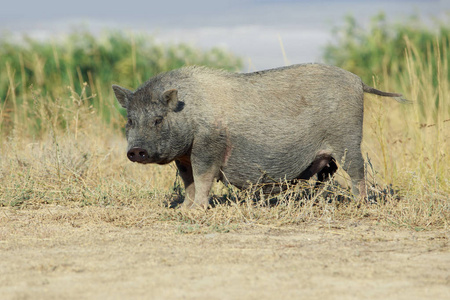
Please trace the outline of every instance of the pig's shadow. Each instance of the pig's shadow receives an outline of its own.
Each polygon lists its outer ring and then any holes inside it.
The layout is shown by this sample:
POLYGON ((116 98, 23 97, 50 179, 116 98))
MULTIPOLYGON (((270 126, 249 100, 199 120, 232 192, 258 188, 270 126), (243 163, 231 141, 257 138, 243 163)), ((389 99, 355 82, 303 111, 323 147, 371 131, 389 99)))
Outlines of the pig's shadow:
MULTIPOLYGON (((277 194, 272 195, 268 194, 263 195, 253 190, 240 190, 229 188, 228 191, 221 195, 213 195, 209 200, 210 207, 213 208, 219 205, 234 205, 240 203, 249 202, 261 206, 272 207, 285 204, 292 201, 297 202, 301 206, 312 201, 316 202, 321 201, 344 203, 355 201, 355 197, 351 193, 350 189, 345 189, 337 183, 329 183, 325 187, 303 186, 294 192, 294 189, 289 189, 277 194)), ((391 185, 381 186, 377 184, 373 184, 367 183, 367 204, 385 203, 393 200, 400 201, 399 190, 391 185)), ((176 208, 182 204, 184 200, 184 190, 180 184, 175 183, 172 193, 167 196, 164 206, 171 208, 176 208)))

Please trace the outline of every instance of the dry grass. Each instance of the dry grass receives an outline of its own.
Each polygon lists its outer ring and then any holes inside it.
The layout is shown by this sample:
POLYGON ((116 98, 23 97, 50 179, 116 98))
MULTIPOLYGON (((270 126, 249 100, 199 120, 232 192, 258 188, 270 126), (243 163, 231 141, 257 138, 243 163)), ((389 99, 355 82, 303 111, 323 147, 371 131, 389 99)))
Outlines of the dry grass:
MULTIPOLYGON (((126 142, 119 128, 124 122, 119 114, 113 115, 116 121, 109 124, 102 122, 88 100, 85 89, 78 95, 71 87, 58 99, 32 89, 25 96, 34 98, 34 107, 19 107, 14 91, 18 86, 9 70, 10 89, 6 100, 14 103, 12 111, 0 106, 0 128, 7 123, 14 128, 11 134, 2 134, 0 165, 0 206, 17 209, 42 208, 46 206, 81 207, 92 207, 88 217, 122 226, 143 226, 159 222, 176 223, 184 234, 214 231, 227 232, 245 224, 280 226, 319 221, 329 224, 345 220, 366 220, 396 228, 409 228, 417 230, 448 229, 450 217, 450 173, 449 169, 450 95, 447 60, 439 60, 438 70, 430 70, 423 66, 423 72, 415 73, 422 61, 414 52, 414 46, 410 45, 406 54, 411 68, 403 75, 405 83, 400 87, 380 86, 404 93, 407 98, 415 100, 414 105, 402 105, 388 99, 380 99, 368 96, 366 102, 363 149, 368 158, 368 177, 371 195, 378 199, 369 203, 341 200, 347 191, 334 185, 326 187, 333 193, 309 193, 306 198, 304 189, 296 186, 274 199, 254 200, 258 193, 253 191, 240 191, 217 184, 214 188, 214 208, 204 211, 184 211, 167 207, 167 203, 179 197, 180 191, 174 166, 139 165, 128 162, 125 154, 126 142), (30 122, 39 127, 40 137, 34 137, 28 132, 30 122), (431 72, 438 72, 439 88, 435 90, 431 81, 431 72)), ((110 94, 101 96, 102 107, 114 110, 114 97, 110 94)), ((73 221, 84 220, 86 216, 68 215, 62 210, 53 218, 66 218, 73 221)), ((345 184, 345 173, 339 172, 335 180, 345 184)))

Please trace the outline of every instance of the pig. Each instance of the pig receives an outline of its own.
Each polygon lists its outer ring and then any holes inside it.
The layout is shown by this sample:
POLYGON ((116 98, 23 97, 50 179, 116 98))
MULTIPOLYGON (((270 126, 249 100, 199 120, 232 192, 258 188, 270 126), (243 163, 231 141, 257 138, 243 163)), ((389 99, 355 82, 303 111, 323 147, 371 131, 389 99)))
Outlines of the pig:
POLYGON ((126 137, 128 142, 127 156, 132 162, 166 164, 174 161, 185 186, 185 198, 182 207, 208 207, 210 190, 214 181, 218 180, 242 189, 257 184, 304 180, 317 176, 320 182, 332 176, 337 169, 337 161, 351 178, 352 190, 355 195, 365 196, 364 161, 361 152, 364 92, 386 97, 391 97, 401 102, 405 101, 401 94, 384 92, 364 84, 357 75, 337 67, 323 64, 308 63, 249 73, 236 73, 196 66, 185 67, 164 73, 151 78, 134 91, 116 85, 112 86, 117 100, 127 111, 126 137))

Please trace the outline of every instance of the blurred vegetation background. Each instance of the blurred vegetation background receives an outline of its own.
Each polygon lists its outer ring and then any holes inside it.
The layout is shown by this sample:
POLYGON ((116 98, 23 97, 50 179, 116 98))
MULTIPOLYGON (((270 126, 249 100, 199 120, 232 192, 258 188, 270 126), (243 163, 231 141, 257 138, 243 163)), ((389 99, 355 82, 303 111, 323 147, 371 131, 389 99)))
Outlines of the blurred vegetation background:
MULTIPOLYGON (((368 29, 359 24, 353 16, 347 16, 344 25, 333 29, 333 35, 337 39, 325 47, 324 58, 326 63, 338 66, 357 74, 368 84, 372 84, 375 76, 375 80, 380 81, 387 75, 396 81, 393 85, 400 83, 402 74, 407 72, 407 51, 411 51, 411 46, 414 46, 414 58, 423 60, 428 69, 436 70, 439 60, 449 60, 450 56, 449 48, 450 44, 450 23, 436 22, 431 28, 423 23, 418 16, 411 16, 406 23, 392 23, 388 22, 384 13, 379 13, 372 18, 368 29), (433 51, 439 51, 439 57, 434 56, 433 51)), ((434 74, 433 83, 437 87, 437 74, 434 74)))
MULTIPOLYGON (((240 70, 242 63, 240 58, 220 48, 201 50, 187 44, 171 44, 163 45, 155 43, 152 36, 128 34, 117 31, 107 31, 98 37, 86 31, 72 33, 64 39, 39 41, 25 36, 19 43, 8 35, 0 37, 0 101, 2 109, 0 120, 1 135, 9 134, 18 121, 29 124, 29 133, 33 135, 42 135, 41 116, 36 115, 38 103, 46 106, 56 102, 63 107, 71 106, 75 95, 84 97, 101 116, 103 120, 109 122, 117 115, 118 108, 114 102, 110 87, 113 82, 133 89, 151 77, 162 72, 188 65, 202 65, 236 71, 240 70)), ((55 124, 64 127, 66 123, 62 118, 55 124)), ((63 114, 64 108, 58 111, 63 114)))
MULTIPOLYGON (((29 134, 40 135, 43 129, 40 118, 36 115, 38 102, 44 105, 57 101, 59 106, 69 105, 66 101, 73 102, 73 94, 82 95, 104 121, 111 122, 117 114, 117 107, 112 98, 110 85, 115 82, 133 89, 155 74, 187 65, 204 65, 238 72, 243 66, 240 58, 220 48, 202 50, 186 44, 175 44, 163 45, 155 43, 152 37, 144 35, 134 35, 116 31, 105 32, 98 37, 86 31, 71 33, 66 39, 39 41, 25 36, 18 42, 6 34, 0 38, 0 102, 1 106, 0 125, 1 136, 8 135, 19 121, 27 123, 29 134)), ((425 72, 431 75, 433 86, 437 88, 443 71, 449 79, 448 61, 450 57, 449 45, 450 27, 449 23, 439 23, 433 28, 429 28, 413 15, 407 23, 389 23, 384 14, 380 13, 373 18, 367 29, 350 16, 346 18, 344 25, 333 29, 335 41, 324 48, 323 58, 326 63, 338 66, 357 74, 368 84, 387 89, 401 91, 408 87, 410 79, 407 75, 408 68, 413 67, 417 73, 425 72)), ((439 98, 436 93, 433 100, 436 110, 439 106, 439 98)), ((64 127, 66 123, 62 118, 55 125, 64 127)), ((421 115, 427 114, 422 106, 421 115)))

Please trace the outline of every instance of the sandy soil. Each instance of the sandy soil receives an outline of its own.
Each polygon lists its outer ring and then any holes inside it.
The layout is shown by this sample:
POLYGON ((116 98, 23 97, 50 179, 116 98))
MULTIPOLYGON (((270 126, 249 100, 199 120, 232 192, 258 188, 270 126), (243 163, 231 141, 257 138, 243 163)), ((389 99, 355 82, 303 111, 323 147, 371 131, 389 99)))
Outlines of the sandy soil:
POLYGON ((395 229, 366 221, 350 221, 343 223, 311 223, 293 227, 275 227, 249 224, 240 226, 227 233, 211 232, 191 235, 189 225, 167 222, 160 222, 130 227, 100 220, 87 208, 80 209, 58 208, 75 211, 80 217, 74 220, 60 217, 56 208, 15 211, 1 207, 0 217, 0 299, 409 299, 450 299, 450 258, 449 233, 442 231, 416 231, 409 229, 395 229))

